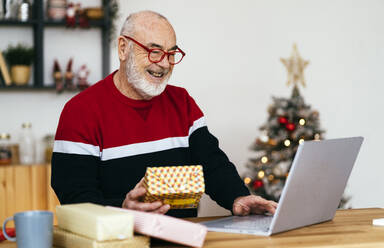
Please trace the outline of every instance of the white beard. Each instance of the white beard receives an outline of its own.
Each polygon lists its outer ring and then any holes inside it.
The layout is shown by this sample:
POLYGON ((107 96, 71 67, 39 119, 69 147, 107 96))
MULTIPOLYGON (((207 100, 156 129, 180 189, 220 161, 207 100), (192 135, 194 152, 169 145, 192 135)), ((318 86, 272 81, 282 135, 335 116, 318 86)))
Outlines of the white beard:
POLYGON ((144 77, 139 74, 136 63, 133 53, 130 53, 126 65, 126 74, 128 82, 132 85, 137 92, 146 100, 148 100, 152 98, 161 94, 165 89, 167 85, 167 83, 171 75, 171 73, 170 72, 161 84, 154 84, 147 81, 144 77))

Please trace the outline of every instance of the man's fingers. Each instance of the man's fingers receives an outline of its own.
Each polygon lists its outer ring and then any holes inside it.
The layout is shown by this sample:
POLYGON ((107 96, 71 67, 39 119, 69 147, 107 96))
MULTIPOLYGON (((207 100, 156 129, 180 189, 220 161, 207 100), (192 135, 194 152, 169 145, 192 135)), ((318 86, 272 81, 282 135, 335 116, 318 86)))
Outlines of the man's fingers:
POLYGON ((127 195, 128 199, 131 200, 135 201, 139 198, 145 195, 146 191, 146 189, 142 187, 138 188, 136 188, 130 191, 127 195))
POLYGON ((256 196, 257 197, 252 197, 252 205, 255 213, 262 213, 263 209, 265 211, 267 211, 273 214, 275 213, 275 210, 277 206, 277 203, 273 201, 270 201, 260 197, 256 196))
POLYGON ((276 210, 277 204, 273 204, 275 203, 272 201, 267 201, 257 204, 253 205, 252 209, 252 213, 260 214, 264 214, 266 210, 267 211, 272 214, 274 214, 276 210))
POLYGON ((238 201, 234 203, 233 211, 235 215, 247 215, 249 214, 251 210, 248 206, 244 204, 239 201, 238 201))
POLYGON ((159 208, 153 212, 160 214, 164 214, 170 209, 170 205, 166 204, 168 205, 164 205, 159 208))
POLYGON ((247 215, 252 213, 255 214, 263 214, 267 211, 271 213, 272 214, 274 214, 277 207, 277 203, 273 201, 270 201, 258 196, 252 195, 248 196, 242 197, 236 200, 233 206, 233 211, 235 215, 247 215))
POLYGON ((265 206, 267 211, 271 213, 272 214, 274 214, 276 209, 276 207, 271 204, 269 204, 265 206))
POLYGON ((277 203, 273 201, 268 201, 270 202, 272 206, 277 207, 278 203, 277 203))
POLYGON ((250 210, 249 209, 245 209, 245 208, 239 205, 235 205, 234 208, 234 215, 244 216, 249 214, 250 212, 250 210))
POLYGON ((269 204, 269 201, 261 197, 257 196, 253 197, 251 199, 254 204, 263 205, 263 206, 269 204))
POLYGON ((273 201, 270 201, 271 205, 276 209, 278 205, 279 204, 273 201))
POLYGON ((144 176, 136 185, 134 188, 135 189, 142 187, 144 187, 144 176))
POLYGON ((146 203, 138 202, 134 202, 133 210, 134 209, 141 211, 150 212, 154 211, 158 209, 162 206, 162 203, 160 202, 146 203))
POLYGON ((240 205, 236 204, 234 204, 233 209, 233 214, 236 215, 243 215, 243 211, 240 205))

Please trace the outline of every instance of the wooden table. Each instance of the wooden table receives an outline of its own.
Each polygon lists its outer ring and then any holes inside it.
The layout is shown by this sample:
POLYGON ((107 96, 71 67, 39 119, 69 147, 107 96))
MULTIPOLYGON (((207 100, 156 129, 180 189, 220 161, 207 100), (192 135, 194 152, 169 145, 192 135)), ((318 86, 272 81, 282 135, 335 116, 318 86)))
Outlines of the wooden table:
MULTIPOLYGON (((357 247, 374 248, 384 247, 384 227, 372 226, 372 219, 379 218, 384 218, 384 209, 370 209, 338 210, 334 219, 331 221, 294 230, 278 234, 268 237, 240 234, 234 234, 214 232, 208 232, 203 248, 224 248, 257 247, 263 248, 276 247, 292 248, 301 247, 325 247, 329 248, 344 247, 359 248, 357 247)), ((152 247, 181 247, 168 243, 156 244, 152 247)), ((214 218, 198 218, 194 221, 203 221, 214 218)))
MULTIPOLYGON (((372 226, 372 219, 379 218, 384 218, 384 209, 373 208, 371 209, 338 210, 334 219, 331 221, 294 230, 278 234, 268 237, 240 234, 235 234, 212 232, 208 232, 204 245, 205 248, 229 248, 252 247, 281 247, 286 248, 301 247, 327 247, 331 248, 342 247, 361 248, 359 247, 372 248, 384 247, 384 227, 372 226)), ((152 247, 185 247, 166 242, 154 241, 152 247)), ((16 248, 16 244, 8 242, 1 242, 0 248, 16 248)), ((211 217, 209 218, 195 218, 189 220, 196 222, 215 219, 211 217)))

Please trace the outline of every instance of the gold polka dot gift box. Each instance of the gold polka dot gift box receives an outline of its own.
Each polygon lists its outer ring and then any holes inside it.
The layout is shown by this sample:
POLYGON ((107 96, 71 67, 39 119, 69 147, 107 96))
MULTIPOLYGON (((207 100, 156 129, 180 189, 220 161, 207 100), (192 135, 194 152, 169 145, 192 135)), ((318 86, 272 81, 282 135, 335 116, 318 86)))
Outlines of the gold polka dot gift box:
POLYGON ((161 201, 165 204, 169 204, 172 209, 193 208, 197 208, 198 204, 205 189, 203 170, 202 165, 194 165, 190 166, 181 166, 159 167, 148 167, 144 179, 144 185, 147 191, 143 202, 150 202, 161 201))

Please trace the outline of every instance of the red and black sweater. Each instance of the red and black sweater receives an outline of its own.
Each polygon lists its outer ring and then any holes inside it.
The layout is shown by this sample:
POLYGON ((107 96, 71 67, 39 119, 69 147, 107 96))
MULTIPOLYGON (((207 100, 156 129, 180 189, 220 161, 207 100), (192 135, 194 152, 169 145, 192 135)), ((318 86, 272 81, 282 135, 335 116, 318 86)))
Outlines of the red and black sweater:
MULTIPOLYGON (((113 73, 91 87, 75 96, 67 103, 62 111, 56 134, 52 162, 52 177, 51 184, 62 204, 86 202, 91 202, 104 205, 121 206, 126 195, 140 180, 144 175, 147 167, 164 166, 191 165, 201 164, 203 166, 206 189, 206 193, 220 205, 227 209, 231 210, 234 199, 239 196, 248 195, 249 191, 244 185, 235 168, 218 145, 218 140, 208 131, 203 113, 185 89, 169 85, 162 94, 147 101, 133 100, 122 95, 113 83, 113 73)), ((197 209, 185 209, 183 210, 169 210, 168 215, 179 217, 192 217, 197 215, 197 209)))

